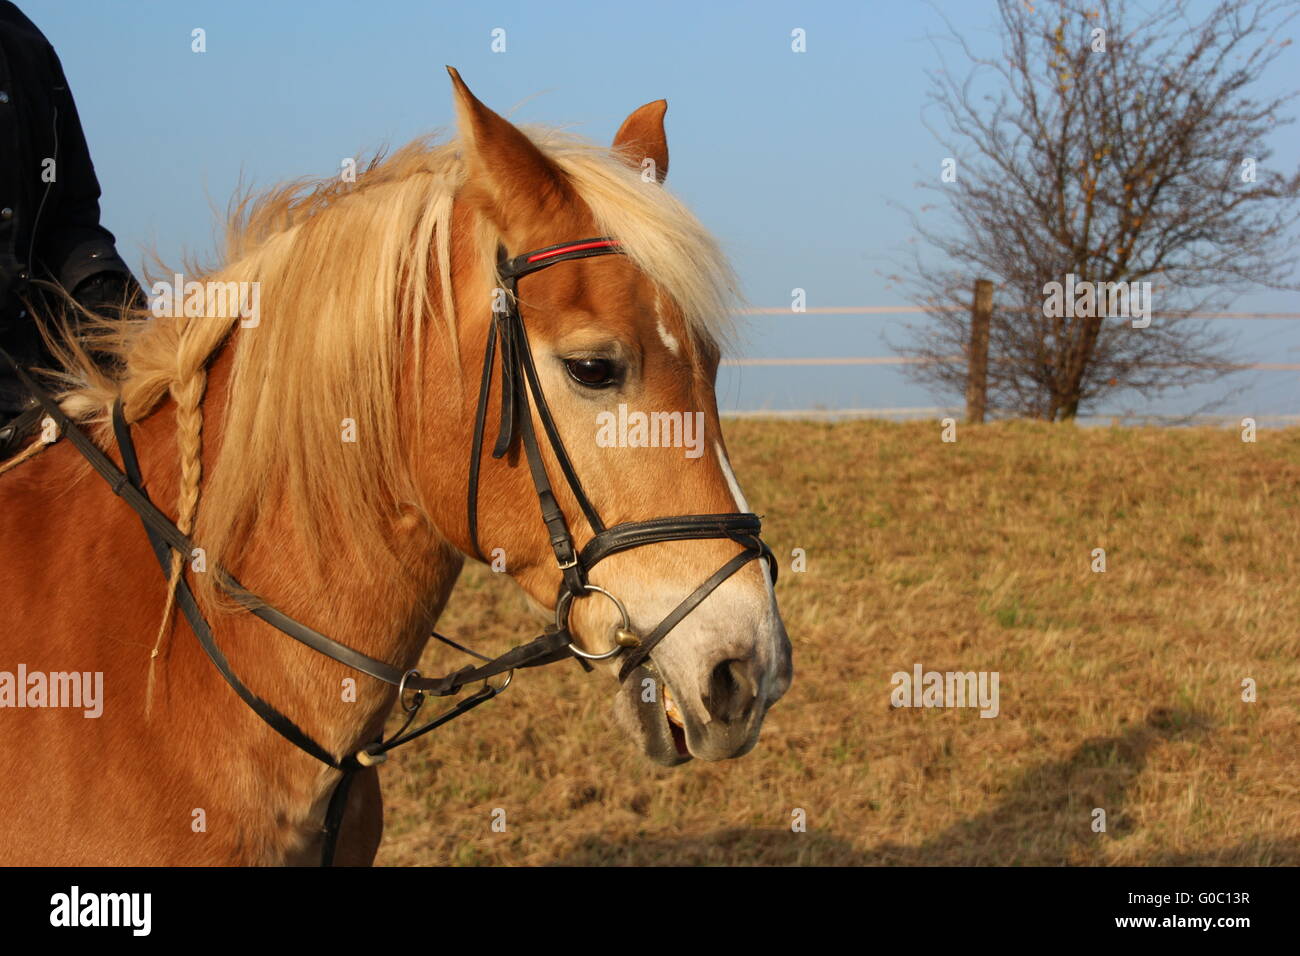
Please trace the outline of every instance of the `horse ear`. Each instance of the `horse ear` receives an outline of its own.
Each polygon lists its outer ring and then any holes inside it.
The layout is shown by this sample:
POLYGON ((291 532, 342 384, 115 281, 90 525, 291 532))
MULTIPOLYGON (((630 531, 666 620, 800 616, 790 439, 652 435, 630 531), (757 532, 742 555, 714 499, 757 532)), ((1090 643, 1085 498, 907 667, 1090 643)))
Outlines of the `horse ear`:
POLYGON ((662 183, 667 175, 669 156, 663 122, 667 107, 666 100, 661 99, 641 106, 627 117, 614 137, 613 148, 631 165, 638 170, 643 169, 647 159, 653 162, 657 181, 662 183))
POLYGON ((447 66, 454 90, 458 128, 463 145, 468 175, 464 197, 492 219, 506 238, 527 244, 532 227, 562 218, 574 200, 570 187, 560 171, 527 136, 476 98, 453 67, 447 66))

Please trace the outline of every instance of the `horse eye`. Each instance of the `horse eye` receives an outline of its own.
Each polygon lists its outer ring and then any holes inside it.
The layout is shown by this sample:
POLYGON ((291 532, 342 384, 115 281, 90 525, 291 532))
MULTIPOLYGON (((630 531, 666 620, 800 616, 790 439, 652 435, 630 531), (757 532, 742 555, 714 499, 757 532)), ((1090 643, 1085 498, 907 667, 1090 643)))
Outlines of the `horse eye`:
POLYGON ((603 388, 615 384, 617 378, 618 366, 608 359, 588 358, 566 360, 565 365, 571 377, 581 385, 591 388, 603 388))

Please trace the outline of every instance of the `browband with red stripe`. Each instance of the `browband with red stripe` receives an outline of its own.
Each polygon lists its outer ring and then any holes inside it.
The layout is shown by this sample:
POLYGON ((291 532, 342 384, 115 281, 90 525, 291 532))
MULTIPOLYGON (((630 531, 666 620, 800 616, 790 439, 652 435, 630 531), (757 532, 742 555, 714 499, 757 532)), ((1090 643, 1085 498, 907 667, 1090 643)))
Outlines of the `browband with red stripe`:
POLYGON ((508 282, 559 262, 596 256, 622 253, 621 244, 618 240, 608 237, 597 237, 576 242, 563 243, 537 250, 500 262, 498 271, 501 277, 508 282))

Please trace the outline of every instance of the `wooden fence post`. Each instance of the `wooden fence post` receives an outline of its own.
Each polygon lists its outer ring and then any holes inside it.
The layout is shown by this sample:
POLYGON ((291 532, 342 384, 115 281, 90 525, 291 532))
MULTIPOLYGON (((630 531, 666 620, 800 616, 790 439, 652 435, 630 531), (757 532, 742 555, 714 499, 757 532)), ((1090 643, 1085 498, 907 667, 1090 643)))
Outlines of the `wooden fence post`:
POLYGON ((992 303, 993 283, 986 279, 976 279, 974 287, 974 297, 971 315, 971 326, 966 397, 966 418, 968 423, 984 423, 987 400, 987 366, 992 303))

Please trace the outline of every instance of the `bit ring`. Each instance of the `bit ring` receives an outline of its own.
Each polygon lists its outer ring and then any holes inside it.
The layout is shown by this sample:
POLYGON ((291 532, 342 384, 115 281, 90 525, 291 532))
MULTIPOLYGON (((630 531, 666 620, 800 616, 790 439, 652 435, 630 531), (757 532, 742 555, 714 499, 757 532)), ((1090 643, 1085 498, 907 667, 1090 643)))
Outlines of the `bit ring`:
POLYGON ((419 710, 423 703, 425 696, 422 691, 416 690, 410 706, 407 705, 405 698, 407 679, 421 676, 418 670, 412 669, 404 674, 398 686, 398 692, 399 702, 403 710, 408 714, 412 714, 419 710))
MULTIPOLYGON (((621 617, 623 630, 631 630, 630 619, 626 608, 622 602, 610 592, 596 585, 586 584, 582 586, 585 591, 597 592, 608 598, 616 607, 621 617)), ((569 609, 574 595, 572 591, 564 590, 556 604, 556 629, 567 630, 569 609)), ((616 644, 612 650, 599 654, 590 653, 581 649, 571 640, 567 648, 578 657, 588 660, 599 661, 614 657, 625 649, 622 645, 616 644)))

